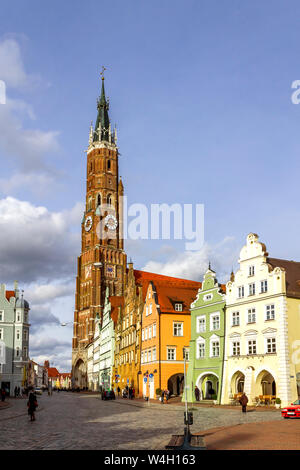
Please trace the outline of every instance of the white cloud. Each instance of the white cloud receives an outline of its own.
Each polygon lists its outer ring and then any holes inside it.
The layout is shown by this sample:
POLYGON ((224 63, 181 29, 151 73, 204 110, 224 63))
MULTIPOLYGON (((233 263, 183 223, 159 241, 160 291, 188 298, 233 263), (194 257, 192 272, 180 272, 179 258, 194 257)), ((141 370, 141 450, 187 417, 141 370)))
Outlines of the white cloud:
POLYGON ((32 75, 27 74, 25 70, 24 64, 22 58, 21 49, 19 43, 15 39, 11 38, 5 38, 0 43, 0 79, 5 81, 8 87, 18 88, 18 89, 35 85, 39 81, 39 77, 32 75))
POLYGON ((225 282, 229 279, 231 270, 236 263, 240 247, 236 246, 235 241, 233 237, 227 237, 222 241, 215 245, 204 244, 200 251, 196 251, 182 252, 174 254, 165 262, 153 261, 149 261, 142 269, 146 271, 193 280, 201 281, 204 274, 208 267, 209 262, 216 273, 219 281, 225 282))
POLYGON ((48 283, 55 280, 74 277, 76 270, 76 259, 80 250, 80 234, 74 231, 74 226, 79 229, 84 205, 77 204, 70 210, 59 212, 51 212, 44 206, 35 206, 29 202, 10 197, 0 200, 0 244, 3 248, 0 252, 0 278, 8 282, 16 279, 24 283, 30 283, 44 280, 48 283))

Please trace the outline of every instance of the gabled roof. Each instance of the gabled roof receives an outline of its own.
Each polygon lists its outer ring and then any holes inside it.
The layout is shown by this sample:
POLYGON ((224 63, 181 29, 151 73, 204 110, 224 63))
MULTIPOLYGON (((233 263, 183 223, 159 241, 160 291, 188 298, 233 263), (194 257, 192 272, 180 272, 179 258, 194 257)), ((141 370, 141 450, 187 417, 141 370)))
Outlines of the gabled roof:
POLYGON ((115 325, 117 323, 118 319, 118 314, 119 310, 118 307, 123 307, 124 305, 124 297, 122 296, 111 296, 110 295, 109 300, 111 304, 111 317, 115 325))
POLYGON ((59 377, 60 373, 59 372, 56 368, 52 367, 49 367, 48 370, 48 376, 49 378, 53 377, 51 378, 59 377))
POLYGON ((173 295, 175 287, 180 288, 186 287, 192 289, 196 289, 196 291, 201 287, 201 283, 196 281, 192 281, 185 279, 178 278, 154 273, 146 272, 147 271, 134 270, 134 274, 136 281, 136 283, 142 287, 143 298, 145 299, 149 283, 151 280, 156 287, 158 285, 172 288, 173 295))
POLYGON ((288 296, 293 297, 300 298, 300 262, 290 260, 286 260, 274 258, 267 258, 267 263, 269 263, 273 269, 277 267, 284 268, 286 272, 286 290, 288 296))
POLYGON ((153 281, 154 287, 156 291, 158 304, 162 313, 190 313, 190 304, 194 301, 197 294, 199 288, 201 288, 201 283, 193 281, 187 282, 177 282, 167 283, 164 281, 158 281, 153 281), (182 312, 175 310, 175 303, 182 303, 182 312))

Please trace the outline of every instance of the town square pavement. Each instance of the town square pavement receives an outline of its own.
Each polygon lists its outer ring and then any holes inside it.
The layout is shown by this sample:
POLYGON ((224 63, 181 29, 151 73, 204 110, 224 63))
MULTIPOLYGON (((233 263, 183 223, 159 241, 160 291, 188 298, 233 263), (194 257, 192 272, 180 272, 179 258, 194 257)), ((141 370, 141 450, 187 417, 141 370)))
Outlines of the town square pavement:
MULTIPOLYGON (((44 395, 38 397, 39 406, 35 422, 30 422, 27 414, 26 399, 10 399, 11 407, 0 410, 0 421, 1 431, 0 449, 84 449, 123 450, 136 449, 152 450, 163 449, 170 439, 172 434, 183 434, 183 417, 184 409, 180 404, 176 405, 153 403, 149 405, 141 401, 129 401, 125 399, 118 399, 114 401, 102 401, 97 394, 90 394, 66 392, 53 392, 52 396, 44 395)), ((214 428, 231 427, 236 435, 236 426, 252 423, 282 421, 280 411, 261 412, 254 410, 245 415, 241 413, 241 408, 227 409, 220 407, 199 407, 193 409, 194 423, 191 429, 193 433, 197 433, 214 428)), ((214 448, 218 448, 215 441, 214 448)))

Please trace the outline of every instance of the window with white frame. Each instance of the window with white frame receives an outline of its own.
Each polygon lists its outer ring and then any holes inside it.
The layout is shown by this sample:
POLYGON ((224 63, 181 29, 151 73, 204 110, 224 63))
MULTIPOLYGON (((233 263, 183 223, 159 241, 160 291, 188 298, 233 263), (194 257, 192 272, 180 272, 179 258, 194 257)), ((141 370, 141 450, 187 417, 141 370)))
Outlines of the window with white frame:
POLYGON ((173 323, 173 336, 183 336, 183 323, 175 322, 177 323, 173 323))
POLYGON ((236 312, 232 312, 232 326, 239 326, 240 324, 240 312, 238 311, 234 311, 236 312))
POLYGON ((146 309, 146 316, 148 316, 149 312, 149 308, 147 304, 146 309))
POLYGON ((249 266, 249 276, 254 276, 255 272, 255 268, 252 264, 252 266, 249 266))
POLYGON ((149 329, 145 328, 145 340, 149 339, 148 338, 148 330, 149 329))
POLYGON ((201 317, 197 317, 197 331, 198 333, 205 332, 206 330, 206 317, 204 316, 199 316, 201 317))
POLYGON ((276 338, 274 337, 268 337, 270 338, 266 338, 266 352, 269 353, 276 353, 276 338))
POLYGON ((16 319, 16 320, 18 323, 21 322, 21 316, 20 312, 17 312, 16 319))
POLYGON ((143 365, 144 361, 144 351, 142 351, 141 354, 141 362, 143 365))
POLYGON ((18 347, 16 347, 16 349, 15 353, 16 357, 20 357, 20 348, 18 347))
POLYGON ((16 340, 20 340, 20 330, 16 330, 16 340))
POLYGON ((145 338, 144 335, 144 328, 142 331, 142 340, 143 342, 145 338))
POLYGON ((244 296, 244 286, 239 286, 238 289, 238 298, 243 298, 244 296))
POLYGON ((240 341, 238 340, 236 340, 232 342, 232 355, 235 356, 239 356, 240 354, 240 341))
POLYGON ((212 314, 210 318, 211 318, 211 322, 210 329, 213 330, 219 330, 220 328, 220 315, 218 314, 212 314))
POLYGON ((155 361, 156 361, 156 347, 154 347, 152 351, 152 360, 155 361))
POLYGON ((255 283, 251 283, 250 285, 249 283, 249 296, 254 295, 255 295, 255 283))
POLYGON ((24 347, 23 350, 24 359, 27 358, 27 347, 24 347))
POLYGON ((152 314, 152 302, 149 306, 149 314, 152 314))
POLYGON ((212 341, 211 342, 211 357, 219 357, 220 353, 220 345, 219 340, 214 340, 212 341))
POLYGON ((182 303, 175 303, 175 311, 182 311, 183 309, 182 303))
POLYGON ((255 308, 251 308, 253 309, 248 309, 247 323, 255 323, 256 321, 256 312, 255 308))
POLYGON ((274 320, 275 318, 275 305, 273 304, 269 304, 271 305, 266 305, 266 313, 265 311, 266 316, 266 320, 274 320))
POLYGON ((0 311, 0 322, 3 322, 4 320, 4 311, 0 311))
POLYGON ((153 338, 156 337, 156 323, 154 323, 153 326, 153 338))
POLYGON ((204 342, 199 342, 197 346, 198 359, 199 358, 204 358, 205 356, 205 342, 203 341, 204 342))
POLYGON ((254 339, 250 340, 248 340, 248 353, 249 355, 253 355, 257 353, 256 342, 256 340, 254 339))
POLYGON ((261 293, 266 293, 268 290, 268 281, 266 280, 262 280, 260 284, 261 284, 261 293))
POLYGON ((151 325, 148 329, 148 338, 151 339, 152 335, 152 329, 151 325))
POLYGON ((176 348, 170 347, 168 347, 167 350, 167 360, 176 360, 176 348))
POLYGON ((151 297, 151 291, 149 291, 148 296, 149 300, 151 297))
POLYGON ((152 352, 150 348, 148 351, 148 361, 151 362, 152 360, 152 352))

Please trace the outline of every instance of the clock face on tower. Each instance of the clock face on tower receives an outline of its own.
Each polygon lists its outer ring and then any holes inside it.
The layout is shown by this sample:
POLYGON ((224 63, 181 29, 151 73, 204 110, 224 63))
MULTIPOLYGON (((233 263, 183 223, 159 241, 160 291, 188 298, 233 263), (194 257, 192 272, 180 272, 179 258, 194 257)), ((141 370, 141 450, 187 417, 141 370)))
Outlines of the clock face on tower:
POLYGON ((93 222, 92 218, 93 217, 89 216, 85 219, 84 227, 86 232, 90 231, 91 227, 92 229, 93 222))
POLYGON ((110 230, 116 230, 117 226, 118 226, 118 222, 115 216, 111 214, 108 214, 105 218, 105 226, 110 230))

